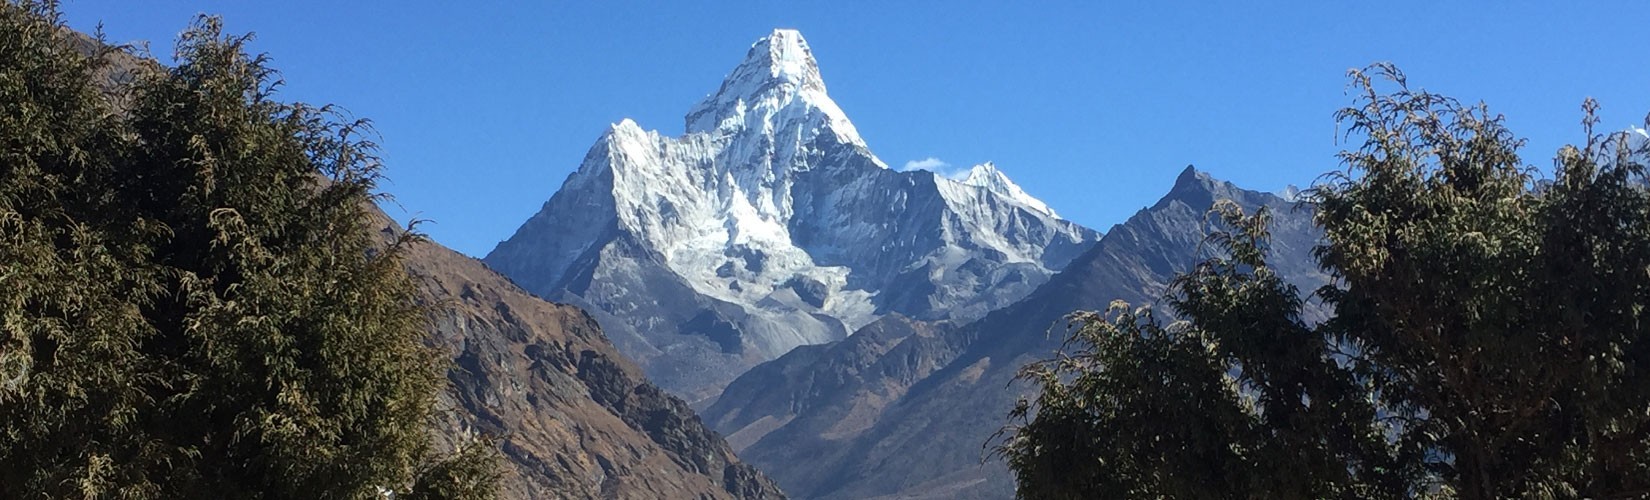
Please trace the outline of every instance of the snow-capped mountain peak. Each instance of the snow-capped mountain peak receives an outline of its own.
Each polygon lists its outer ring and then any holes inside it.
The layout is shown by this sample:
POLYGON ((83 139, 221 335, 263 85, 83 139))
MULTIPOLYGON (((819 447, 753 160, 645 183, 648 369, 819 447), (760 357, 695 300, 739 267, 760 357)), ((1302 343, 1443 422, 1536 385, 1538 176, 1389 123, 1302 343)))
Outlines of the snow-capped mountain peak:
POLYGON ((829 98, 809 44, 795 30, 777 30, 757 41, 716 91, 690 110, 684 135, 670 138, 627 119, 609 127, 543 209, 486 257, 487 263, 533 292, 592 310, 619 346, 644 364, 653 378, 676 393, 702 398, 744 369, 801 345, 834 341, 890 312, 920 319, 970 320, 1019 299, 1094 243, 1098 233, 1053 216, 1053 212, 987 164, 962 181, 891 170, 872 153, 841 109, 829 98))
POLYGON ((769 35, 760 39, 752 45, 744 61, 733 74, 739 78, 728 78, 731 83, 759 83, 763 80, 788 83, 809 91, 825 92, 825 88, 817 63, 807 43, 798 31, 791 29, 776 29, 769 35))
POLYGON ((787 125, 799 126, 799 139, 809 140, 825 129, 834 132, 841 142, 864 146, 864 142, 844 113, 828 95, 816 60, 806 41, 797 30, 777 29, 753 44, 742 61, 724 80, 717 92, 708 96, 686 115, 686 131, 723 135, 737 134, 743 132, 774 134, 787 125))
POLYGON ((959 182, 965 185, 983 188, 1008 198, 1025 206, 1053 217, 1058 218, 1057 214, 1042 201, 1028 194, 1021 188, 1013 182, 991 162, 986 162, 972 167, 966 176, 962 178, 959 182))

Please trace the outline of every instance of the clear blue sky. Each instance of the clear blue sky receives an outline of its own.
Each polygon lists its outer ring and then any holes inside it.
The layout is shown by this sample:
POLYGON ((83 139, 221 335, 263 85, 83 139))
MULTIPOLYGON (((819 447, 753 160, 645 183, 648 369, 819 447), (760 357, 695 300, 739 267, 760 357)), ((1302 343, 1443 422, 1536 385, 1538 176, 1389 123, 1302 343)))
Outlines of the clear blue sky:
POLYGON ((629 117, 649 128, 676 135, 688 108, 714 90, 754 40, 776 27, 800 28, 815 52, 830 91, 876 153, 893 167, 931 157, 962 167, 990 160, 1067 218, 1104 231, 1165 193, 1179 170, 1190 164, 1251 189, 1275 190, 1291 183, 1304 186, 1337 165, 1333 111, 1347 104, 1345 70, 1385 59, 1400 64, 1414 86, 1488 104, 1530 141, 1525 160, 1545 168, 1558 145, 1580 140, 1580 103, 1589 95, 1603 102, 1604 127, 1638 125, 1650 109, 1650 2, 1491 2, 1036 2, 777 2, 253 2, 65 0, 63 8, 71 26, 87 31, 101 21, 113 42, 148 40, 157 55, 169 55, 174 37, 197 12, 220 13, 231 31, 257 33, 253 49, 269 53, 287 80, 283 99, 336 104, 377 122, 392 183, 385 186, 411 214, 434 221, 424 230, 448 246, 478 257, 508 236, 554 192, 607 124, 629 117))

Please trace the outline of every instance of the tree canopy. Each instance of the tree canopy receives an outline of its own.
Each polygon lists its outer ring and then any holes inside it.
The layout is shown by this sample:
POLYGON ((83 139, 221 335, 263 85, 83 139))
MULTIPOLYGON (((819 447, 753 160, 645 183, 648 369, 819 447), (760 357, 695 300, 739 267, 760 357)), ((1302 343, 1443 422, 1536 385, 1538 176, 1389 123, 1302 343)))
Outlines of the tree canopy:
POLYGON ((1211 257, 1177 278, 1164 300, 1175 321, 1167 322, 1150 308, 1117 303, 1109 311, 1072 314, 1072 335, 1060 357, 1025 367, 1021 375, 1041 389, 1014 409, 998 450, 1014 471, 1022 498, 1638 498, 1650 493, 1650 323, 1650 193, 1645 182, 1646 141, 1636 132, 1595 133, 1594 102, 1584 103, 1584 144, 1559 150, 1550 177, 1519 159, 1520 141, 1485 107, 1410 88, 1403 74, 1388 64, 1350 72, 1358 100, 1337 115, 1358 148, 1340 154, 1344 168, 1328 175, 1305 198, 1325 238, 1313 253, 1332 281, 1306 299, 1267 266, 1267 212, 1245 214, 1233 204, 1217 205, 1211 257), (1301 319, 1305 307, 1325 307, 1330 319, 1315 323, 1301 319))
POLYGON ((386 491, 428 498, 489 495, 487 454, 469 452, 450 462, 431 451, 427 426, 442 379, 438 355, 422 343, 426 319, 399 259, 413 232, 387 241, 369 227, 369 209, 380 168, 367 124, 332 110, 274 100, 280 82, 264 57, 246 54, 247 37, 225 35, 216 19, 203 16, 179 38, 174 67, 144 66, 131 71, 129 84, 105 85, 100 79, 126 50, 84 40, 63 26, 52 3, 0 3, 0 498, 381 498, 386 491))

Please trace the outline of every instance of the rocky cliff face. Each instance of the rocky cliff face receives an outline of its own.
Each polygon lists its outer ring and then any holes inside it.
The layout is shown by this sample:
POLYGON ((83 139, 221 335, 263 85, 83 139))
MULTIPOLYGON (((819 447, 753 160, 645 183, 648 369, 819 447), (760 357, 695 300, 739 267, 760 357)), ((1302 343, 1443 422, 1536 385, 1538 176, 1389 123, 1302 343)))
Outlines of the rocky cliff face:
POLYGON ((830 98, 810 48, 796 31, 778 30, 758 41, 716 92, 688 111, 684 136, 666 137, 626 120, 609 128, 544 207, 486 257, 487 263, 536 294, 588 308, 624 352, 639 361, 652 379, 668 390, 695 399, 710 397, 744 369, 800 346, 838 340, 890 313, 925 320, 971 320, 1019 299, 1093 244, 1098 233, 1061 219, 991 165, 977 166, 966 179, 956 180, 925 171, 895 172, 874 156, 844 113, 830 98))
MULTIPOLYGON (((506 498, 537 499, 784 498, 774 484, 754 468, 740 461, 719 435, 703 424, 685 403, 647 382, 639 369, 615 350, 592 318, 575 307, 547 302, 527 293, 481 263, 430 241, 412 246, 405 264, 420 284, 433 315, 429 343, 449 354, 453 363, 447 374, 452 387, 438 402, 442 412, 438 442, 448 447, 478 433, 496 437, 507 460, 502 488, 506 498)), ((386 235, 400 230, 379 212, 377 221, 386 235)))
POLYGON ((1217 199, 1232 199, 1251 212, 1262 205, 1274 211, 1272 256, 1280 272, 1306 291, 1325 282, 1308 254, 1319 237, 1308 210, 1275 195, 1243 190, 1188 167, 1162 201, 1115 227, 1093 248, 1022 301, 957 328, 886 318, 841 342, 799 349, 755 368, 730 384, 722 397, 704 411, 705 419, 729 436, 741 455, 772 475, 791 494, 799 498, 1012 498, 1013 481, 1001 462, 984 461, 987 443, 1026 388, 1012 379, 1025 363, 1052 356, 1064 338, 1063 316, 1076 310, 1102 310, 1114 299, 1146 304, 1159 298, 1172 278, 1202 258, 1199 252, 1208 228, 1204 214, 1217 199))

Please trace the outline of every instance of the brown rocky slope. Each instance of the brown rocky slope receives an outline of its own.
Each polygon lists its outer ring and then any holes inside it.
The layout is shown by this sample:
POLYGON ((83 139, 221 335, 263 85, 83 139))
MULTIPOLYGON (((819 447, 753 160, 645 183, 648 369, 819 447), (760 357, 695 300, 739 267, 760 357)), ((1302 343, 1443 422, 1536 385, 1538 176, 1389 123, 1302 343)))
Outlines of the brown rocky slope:
MULTIPOLYGON (((776 486, 760 472, 739 460, 720 435, 705 426, 686 404, 646 381, 639 369, 615 350, 589 315, 572 306, 551 303, 529 294, 478 261, 432 242, 421 242, 409 249, 405 265, 421 286, 433 314, 429 342, 451 357, 448 377, 452 385, 437 405, 442 409, 440 442, 447 447, 469 435, 495 436, 507 461, 501 490, 506 498, 618 498, 657 499, 784 498, 776 486)), ((376 224, 387 235, 401 230, 379 211, 376 224)))

